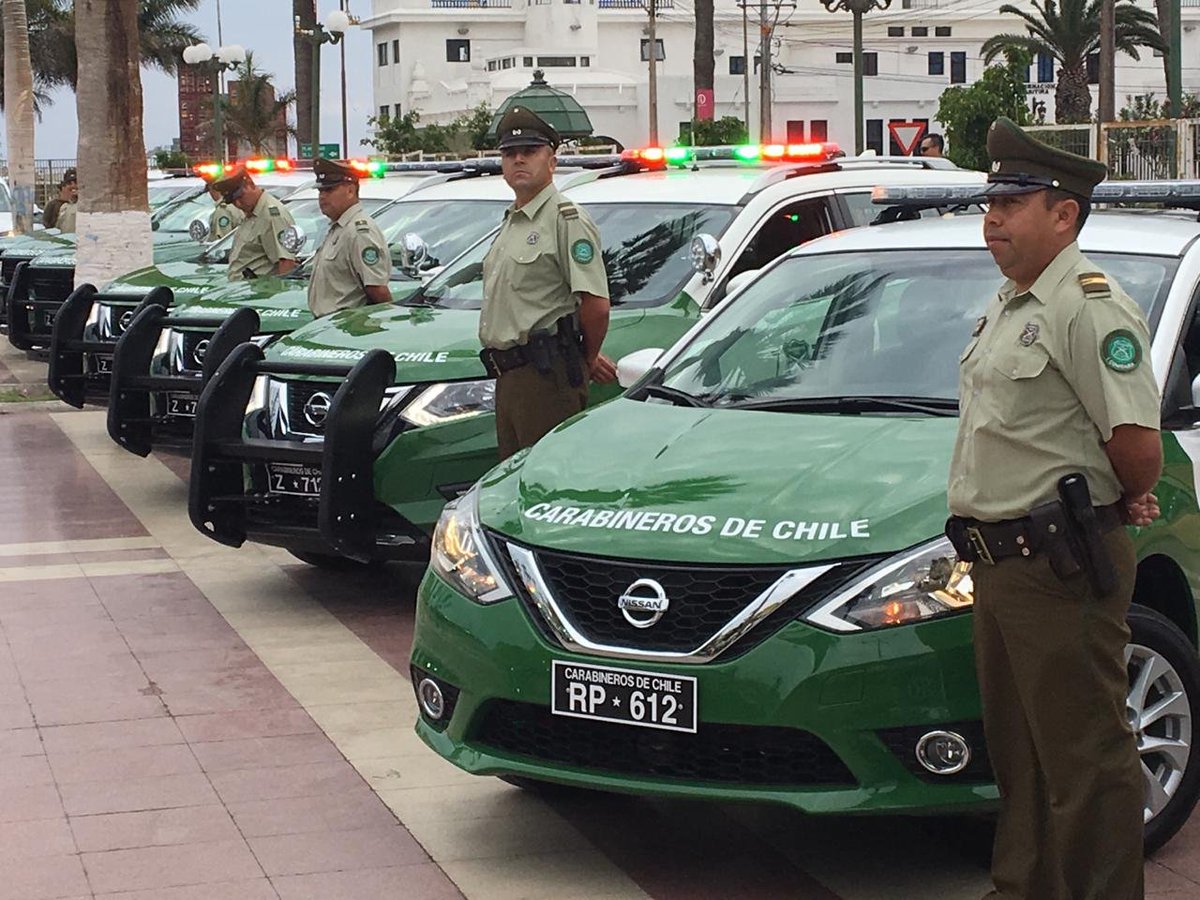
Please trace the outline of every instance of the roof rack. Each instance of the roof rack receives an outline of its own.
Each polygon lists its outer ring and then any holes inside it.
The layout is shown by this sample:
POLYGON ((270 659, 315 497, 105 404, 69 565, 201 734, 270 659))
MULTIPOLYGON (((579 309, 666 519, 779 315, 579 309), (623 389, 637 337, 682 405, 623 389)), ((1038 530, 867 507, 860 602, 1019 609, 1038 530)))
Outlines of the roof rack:
MULTIPOLYGON (((1192 210, 1200 212, 1200 180, 1156 180, 1124 181, 1108 180, 1096 186, 1092 194, 1092 203, 1115 206, 1130 204, 1146 204, 1169 208, 1192 210)), ((877 186, 873 189, 872 202, 879 205, 916 211, 949 206, 967 206, 987 202, 986 184, 979 185, 939 186, 907 185, 903 186, 877 186)))

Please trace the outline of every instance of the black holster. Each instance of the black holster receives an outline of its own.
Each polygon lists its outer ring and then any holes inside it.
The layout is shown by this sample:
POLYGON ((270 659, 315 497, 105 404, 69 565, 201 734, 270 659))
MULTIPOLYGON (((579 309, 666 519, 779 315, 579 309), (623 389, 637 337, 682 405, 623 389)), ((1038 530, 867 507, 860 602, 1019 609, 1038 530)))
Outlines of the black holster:
POLYGON ((577 327, 573 316, 564 316, 558 320, 556 331, 557 343, 564 360, 567 377, 570 385, 576 388, 583 386, 585 382, 582 363, 583 363, 582 334, 577 327))
POLYGON ((1117 573, 1108 552, 1103 533, 1093 505, 1086 477, 1081 473, 1072 473, 1061 478, 1058 483, 1058 490, 1066 516, 1071 525, 1072 537, 1078 545, 1080 561, 1097 596, 1103 597, 1112 593, 1117 587, 1117 573))

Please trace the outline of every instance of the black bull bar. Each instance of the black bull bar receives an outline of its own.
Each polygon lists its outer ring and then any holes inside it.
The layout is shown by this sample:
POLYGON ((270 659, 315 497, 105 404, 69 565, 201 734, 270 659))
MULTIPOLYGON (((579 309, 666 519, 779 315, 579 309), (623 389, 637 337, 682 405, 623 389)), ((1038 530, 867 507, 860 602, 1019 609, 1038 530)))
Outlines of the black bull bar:
POLYGON ((257 311, 243 306, 229 315, 174 317, 166 307, 155 304, 144 305, 115 344, 107 417, 107 429, 111 438, 126 450, 145 458, 153 448, 155 427, 164 421, 164 416, 154 414, 152 404, 154 394, 177 393, 198 395, 228 355, 259 331, 260 319, 257 311), (150 372, 155 350, 164 329, 175 326, 191 329, 216 329, 204 355, 201 372, 170 375, 157 375, 150 372))
MULTIPOLYGON (((201 392, 195 421, 189 496, 189 515, 194 526, 211 539, 238 548, 248 538, 248 509, 269 499, 247 491, 243 465, 262 462, 294 463, 321 469, 321 480, 316 527, 321 541, 339 555, 364 562, 374 559, 378 512, 374 498, 372 438, 385 390, 395 379, 395 360, 388 352, 374 348, 354 364, 265 362, 263 349, 252 343, 242 343, 222 362, 201 392), (334 395, 325 422, 325 438, 319 444, 249 438, 243 435, 244 413, 259 375, 310 375, 343 380, 334 395)), ((288 538, 310 538, 311 528, 301 524, 275 523, 269 542, 287 544, 288 538)))
POLYGON ((59 306, 51 334, 49 368, 47 382, 52 392, 66 403, 77 408, 83 407, 92 388, 92 398, 108 398, 108 379, 105 374, 88 371, 87 360, 89 356, 97 359, 113 357, 118 341, 118 337, 100 338, 87 336, 87 321, 95 303, 106 303, 123 307, 136 303, 135 315, 148 307, 167 308, 174 300, 170 288, 155 287, 143 295, 101 293, 91 283, 78 286, 59 306))
POLYGON ((27 351, 46 346, 46 334, 37 327, 39 313, 56 325, 59 311, 63 304, 63 300, 39 300, 31 294, 32 273, 29 261, 23 261, 17 265, 4 300, 6 311, 10 342, 16 349, 27 351))

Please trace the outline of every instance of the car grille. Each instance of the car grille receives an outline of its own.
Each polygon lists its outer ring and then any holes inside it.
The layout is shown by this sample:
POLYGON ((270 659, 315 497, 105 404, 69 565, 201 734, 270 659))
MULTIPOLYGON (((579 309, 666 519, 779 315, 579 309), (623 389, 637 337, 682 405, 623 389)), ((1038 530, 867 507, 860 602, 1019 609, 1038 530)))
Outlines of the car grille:
POLYGON ((74 281, 75 271, 74 267, 33 267, 30 272, 30 285, 33 297, 40 301, 65 301, 74 289, 74 281))
MULTIPOLYGON (((793 567, 668 565, 565 554, 538 549, 535 556, 551 594, 560 610, 583 636, 596 643, 642 651, 688 652, 699 648, 793 567), (660 583, 670 603, 661 619, 651 627, 638 628, 628 622, 617 606, 618 599, 636 580, 649 578, 660 583)), ((741 653, 760 642, 804 609, 866 567, 866 560, 839 564, 807 586, 730 648, 724 655, 741 653)), ((526 595, 526 606, 540 623, 542 617, 526 595)))
POLYGON ((856 780, 845 764, 820 738, 808 732, 792 728, 701 723, 697 733, 669 732, 553 715, 546 707, 509 701, 494 701, 488 706, 473 741, 502 753, 614 775, 643 776, 681 781, 747 785, 854 785, 856 780))
POLYGON ((286 385, 287 421, 290 433, 314 436, 324 436, 324 421, 315 424, 306 418, 305 407, 315 394, 322 393, 332 399, 339 387, 339 383, 308 381, 288 381, 286 385))
POLYGON ((197 348, 204 341, 206 351, 214 333, 201 331, 182 331, 183 360, 182 364, 184 371, 193 372, 199 372, 203 370, 203 358, 197 355, 197 348))

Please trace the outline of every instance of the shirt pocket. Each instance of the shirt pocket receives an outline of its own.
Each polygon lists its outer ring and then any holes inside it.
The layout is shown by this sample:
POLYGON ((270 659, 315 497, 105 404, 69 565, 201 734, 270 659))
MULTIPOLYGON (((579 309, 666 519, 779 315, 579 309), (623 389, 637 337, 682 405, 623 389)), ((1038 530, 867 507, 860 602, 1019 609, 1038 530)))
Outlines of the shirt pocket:
POLYGON ((1030 347, 1007 352, 992 359, 991 365, 994 375, 989 386, 997 416, 1005 425, 1012 425, 1023 416, 1037 410, 1037 400, 1039 388, 1038 378, 1044 373, 1049 363, 1049 354, 1037 344, 1030 347))
POLYGON ((527 253, 513 261, 512 272, 512 285, 515 290, 543 290, 556 279, 561 280, 554 252, 547 250, 535 253, 527 253))

